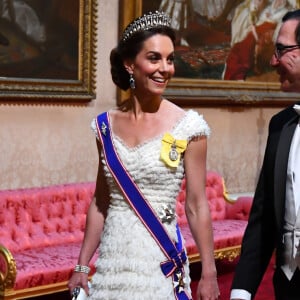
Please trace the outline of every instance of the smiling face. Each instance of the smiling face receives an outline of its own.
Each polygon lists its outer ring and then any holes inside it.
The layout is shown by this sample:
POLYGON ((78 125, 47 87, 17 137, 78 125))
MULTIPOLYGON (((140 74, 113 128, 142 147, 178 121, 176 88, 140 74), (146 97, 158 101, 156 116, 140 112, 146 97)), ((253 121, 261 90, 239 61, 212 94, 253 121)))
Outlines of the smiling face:
POLYGON ((125 63, 127 69, 129 73, 132 73, 135 80, 135 87, 136 85, 135 94, 141 93, 143 96, 156 95, 161 95, 164 91, 169 81, 175 72, 174 63, 174 47, 171 39, 167 36, 159 34, 155 34, 146 40, 145 41, 141 50, 135 58, 133 62, 125 63))
MULTIPOLYGON (((281 90, 287 92, 300 92, 300 48, 292 48, 281 51, 279 58, 274 53, 271 59, 270 63, 277 71, 280 77, 281 90)), ((276 41, 276 45, 283 46, 287 46, 296 45, 297 43, 295 36, 295 31, 299 22, 298 20, 291 19, 283 23, 281 27, 276 41)))

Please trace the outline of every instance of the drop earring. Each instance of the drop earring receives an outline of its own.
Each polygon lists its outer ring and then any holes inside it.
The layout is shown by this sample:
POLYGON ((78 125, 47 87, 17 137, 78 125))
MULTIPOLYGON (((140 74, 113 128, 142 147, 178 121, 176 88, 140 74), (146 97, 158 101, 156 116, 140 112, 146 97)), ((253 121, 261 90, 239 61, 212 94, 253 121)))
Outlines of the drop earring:
POLYGON ((129 78, 130 76, 129 80, 129 84, 131 89, 135 89, 135 79, 133 78, 133 74, 129 74, 129 78))

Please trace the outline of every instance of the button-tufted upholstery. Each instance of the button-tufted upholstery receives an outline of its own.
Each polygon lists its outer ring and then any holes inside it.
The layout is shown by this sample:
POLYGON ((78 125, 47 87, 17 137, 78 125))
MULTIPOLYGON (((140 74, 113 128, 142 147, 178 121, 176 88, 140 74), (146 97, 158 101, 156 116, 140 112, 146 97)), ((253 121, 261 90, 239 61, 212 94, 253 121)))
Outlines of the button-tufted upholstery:
POLYGON ((66 185, 18 190, 0 191, 0 240, 10 251, 14 253, 29 249, 42 247, 53 246, 66 243, 77 242, 82 240, 85 223, 85 215, 94 191, 95 184, 91 183, 79 183, 66 185))
MULTIPOLYGON (((84 232, 86 213, 95 189, 95 183, 76 183, 70 184, 16 190, 0 191, 0 244, 9 250, 13 256, 16 264, 17 274, 13 287, 14 290, 19 290, 66 281, 69 277, 77 261, 84 232)), ((6 274, 5 265, 0 255, 0 274, 6 274)), ((93 269, 94 257, 90 264, 93 269)))
MULTIPOLYGON (((216 172, 208 171, 206 181, 206 195, 208 200, 211 213, 213 229, 215 254, 216 258, 223 257, 233 258, 234 255, 238 255, 239 251, 235 251, 235 249, 239 250, 244 232, 246 227, 252 203, 252 197, 241 197, 233 202, 229 202, 227 199, 224 181, 221 175, 216 172)), ((176 207, 178 221, 181 231, 186 242, 186 249, 191 261, 196 261, 200 259, 198 251, 189 228, 187 220, 184 211, 185 199, 186 195, 185 186, 185 178, 182 183, 180 191, 177 198, 177 209, 176 207)))

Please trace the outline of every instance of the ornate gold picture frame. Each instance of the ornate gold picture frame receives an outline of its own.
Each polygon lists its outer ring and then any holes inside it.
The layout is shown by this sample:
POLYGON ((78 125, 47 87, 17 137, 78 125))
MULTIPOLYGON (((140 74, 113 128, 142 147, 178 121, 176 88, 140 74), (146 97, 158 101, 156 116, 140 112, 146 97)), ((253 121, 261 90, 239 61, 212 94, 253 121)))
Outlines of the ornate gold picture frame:
POLYGON ((21 102, 31 101, 48 102, 86 102, 95 98, 95 70, 97 11, 98 0, 49 0, 45 1, 35 0, 26 0, 22 1, 12 0, 4 0, 0 8, 0 102, 14 101, 21 102))
MULTIPOLYGON (((215 22, 222 20, 227 25, 227 32, 233 32, 232 23, 233 15, 240 12, 237 10, 247 9, 241 5, 247 5, 248 1, 226 1, 231 5, 230 10, 224 7, 222 12, 219 18, 211 19, 206 18, 199 15, 194 16, 193 27, 184 29, 188 34, 190 45, 197 45, 193 48, 176 46, 175 49, 176 55, 184 53, 180 58, 181 67, 179 74, 173 78, 166 89, 165 96, 169 99, 178 104, 186 106, 195 106, 199 105, 204 106, 228 105, 233 106, 285 106, 298 100, 298 94, 294 93, 285 93, 281 91, 276 74, 275 70, 268 70, 268 74, 261 69, 265 66, 269 69, 268 64, 274 50, 273 41, 268 40, 268 44, 260 47, 259 36, 270 36, 269 27, 270 27, 275 36, 276 23, 268 22, 271 26, 261 26, 262 22, 257 21, 258 38, 254 47, 258 48, 262 53, 265 61, 258 61, 259 73, 251 78, 226 80, 222 78, 205 78, 208 72, 217 70, 218 66, 214 65, 215 59, 219 54, 223 55, 222 68, 228 63, 228 58, 233 48, 230 38, 225 39, 226 49, 224 45, 215 45, 210 48, 206 45, 209 41, 206 42, 203 37, 209 35, 210 40, 218 30, 224 35, 225 29, 215 22), (182 68, 187 67, 192 71, 193 64, 198 65, 197 59, 203 61, 201 74, 197 77, 182 68), (208 34, 207 28, 210 28, 214 34, 208 34), (230 14, 231 12, 231 20, 224 18, 230 14), (193 59, 192 63, 187 64, 186 62, 193 59), (199 54, 195 60, 195 53, 199 54), (202 43, 202 48, 197 46, 202 43), (190 48, 189 52, 184 50, 190 48), (236 8, 232 6, 236 3, 236 8), (216 50, 220 52, 215 54, 216 50), (225 17, 225 9, 227 14, 225 17)), ((166 8, 175 9, 176 1, 168 0, 155 0, 151 1, 141 0, 120 0, 120 30, 121 32, 132 19, 148 11, 154 11, 164 2, 166 8)), ((208 5, 201 1, 192 0, 188 1, 179 1, 181 6, 191 4, 208 5)), ((129 95, 119 90, 119 100, 124 99, 129 95)), ((241 52, 246 51, 249 47, 242 44, 241 52)), ((253 66, 252 75, 257 71, 253 66)), ((284 13, 286 8, 282 8, 282 13, 284 13)), ((176 73, 179 67, 176 66, 176 73)), ((219 69, 219 76, 222 73, 219 69)), ((200 67, 194 73, 196 74, 200 67)), ((185 11, 185 15, 189 14, 185 11)))

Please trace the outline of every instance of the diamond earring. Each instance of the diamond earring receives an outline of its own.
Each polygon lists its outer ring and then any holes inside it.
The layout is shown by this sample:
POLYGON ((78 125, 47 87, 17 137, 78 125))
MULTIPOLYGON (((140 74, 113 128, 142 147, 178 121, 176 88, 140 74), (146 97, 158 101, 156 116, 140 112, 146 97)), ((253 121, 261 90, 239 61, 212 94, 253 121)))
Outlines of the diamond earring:
POLYGON ((135 79, 133 78, 133 74, 129 74, 130 78, 129 79, 130 88, 133 89, 135 89, 135 79))

